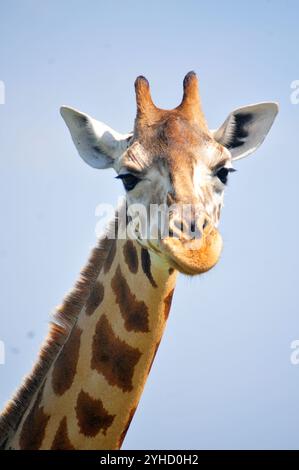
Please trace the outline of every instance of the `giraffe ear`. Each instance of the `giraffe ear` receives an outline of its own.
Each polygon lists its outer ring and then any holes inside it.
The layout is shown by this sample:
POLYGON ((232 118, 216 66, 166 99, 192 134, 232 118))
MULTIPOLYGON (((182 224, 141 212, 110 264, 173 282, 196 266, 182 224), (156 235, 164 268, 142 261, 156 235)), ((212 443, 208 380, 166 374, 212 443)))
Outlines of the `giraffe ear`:
POLYGON ((121 154, 125 151, 129 144, 132 134, 121 134, 115 131, 103 123, 92 118, 86 114, 80 112, 70 107, 62 106, 60 109, 61 114, 70 132, 73 141, 76 147, 78 152, 84 161, 91 166, 98 169, 103 169, 113 167, 121 154))
POLYGON ((278 112, 278 104, 273 102, 264 102, 239 108, 230 113, 226 120, 218 130, 212 132, 214 139, 230 151, 233 160, 244 158, 256 150, 264 140, 270 129, 278 112))

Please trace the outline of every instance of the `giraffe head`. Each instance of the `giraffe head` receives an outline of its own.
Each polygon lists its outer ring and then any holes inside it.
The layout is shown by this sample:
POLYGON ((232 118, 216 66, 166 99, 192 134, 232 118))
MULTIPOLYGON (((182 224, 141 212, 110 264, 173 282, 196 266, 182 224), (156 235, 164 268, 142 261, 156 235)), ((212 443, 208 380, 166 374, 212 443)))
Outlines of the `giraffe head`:
MULTIPOLYGON (((197 77, 193 71, 186 75, 183 85, 183 98, 179 106, 171 110, 164 110, 156 107, 152 100, 148 81, 142 76, 137 78, 135 84, 137 107, 137 114, 133 133, 124 135, 118 133, 102 123, 72 108, 62 107, 61 112, 81 157, 91 166, 100 169, 113 167, 123 183, 126 192, 128 211, 133 207, 144 208, 150 220, 145 236, 141 236, 139 223, 134 225, 134 230, 141 243, 154 252, 171 266, 187 274, 195 274, 205 272, 216 264, 221 253, 222 243, 217 227, 223 202, 223 196, 229 173, 234 171, 233 162, 250 154, 262 143, 270 128, 278 111, 277 103, 261 103, 240 108, 233 111, 218 130, 213 131, 209 130, 201 107, 197 77), (162 207, 167 215, 167 233, 163 225, 163 232, 157 215, 162 207), (156 228, 154 238, 152 228, 156 228)), ((132 218, 134 210, 128 213, 132 218)))

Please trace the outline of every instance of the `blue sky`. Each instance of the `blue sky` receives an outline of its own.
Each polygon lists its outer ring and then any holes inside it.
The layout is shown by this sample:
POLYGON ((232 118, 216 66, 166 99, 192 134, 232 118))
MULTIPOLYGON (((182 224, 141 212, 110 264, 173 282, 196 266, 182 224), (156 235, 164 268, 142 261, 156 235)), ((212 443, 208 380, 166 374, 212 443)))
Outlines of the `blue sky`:
POLYGON ((0 405, 5 402, 31 367, 46 331, 49 314, 72 285, 95 240, 95 208, 99 202, 114 203, 122 192, 121 183, 114 180, 112 171, 96 171, 85 165, 77 155, 59 112, 60 105, 68 104, 90 114, 122 132, 131 131, 135 114, 134 79, 141 73, 149 79, 156 105, 170 109, 178 104, 182 94, 182 78, 193 68, 199 75, 203 105, 211 128, 219 126, 233 108, 255 102, 271 100, 280 102, 280 113, 267 139, 255 155, 236 164, 238 172, 232 176, 226 194, 221 226, 225 246, 221 261, 214 270, 203 276, 192 279, 180 276, 167 329, 135 418, 128 433, 124 448, 207 448, 298 448, 299 389, 299 367, 290 363, 290 343, 299 337, 298 306, 298 139, 299 105, 290 104, 291 82, 299 78, 298 23, 299 3, 295 1, 254 0, 250 2, 158 1, 47 1, 14 0, 1 2, 0 37, 0 77, 6 88, 5 104, 0 105, 1 230, 0 235, 0 338, 6 345, 6 365, 0 365, 0 405))

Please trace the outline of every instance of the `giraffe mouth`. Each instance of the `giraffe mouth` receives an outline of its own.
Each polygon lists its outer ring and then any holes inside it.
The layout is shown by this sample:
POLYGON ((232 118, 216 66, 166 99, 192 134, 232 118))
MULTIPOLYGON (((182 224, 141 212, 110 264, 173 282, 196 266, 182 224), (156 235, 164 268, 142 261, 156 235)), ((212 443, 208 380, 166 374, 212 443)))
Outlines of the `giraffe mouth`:
POLYGON ((168 262, 172 267, 185 274, 190 275, 194 275, 203 273, 209 270, 216 265, 220 257, 222 249, 222 239, 220 234, 217 229, 213 227, 206 231, 204 231, 202 238, 199 240, 193 240, 186 243, 181 241, 181 240, 169 237, 161 240, 161 245, 162 251, 168 262))

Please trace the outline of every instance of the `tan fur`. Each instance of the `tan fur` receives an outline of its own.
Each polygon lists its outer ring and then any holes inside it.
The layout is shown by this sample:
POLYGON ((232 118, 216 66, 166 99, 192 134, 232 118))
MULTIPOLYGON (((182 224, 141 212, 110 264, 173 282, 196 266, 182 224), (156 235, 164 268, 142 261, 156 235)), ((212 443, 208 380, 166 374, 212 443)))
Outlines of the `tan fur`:
MULTIPOLYGON (((161 339, 167 316, 164 310, 170 306, 170 295, 173 291, 175 280, 174 272, 169 273, 168 264, 161 264, 154 254, 151 265, 151 275, 159 287, 153 287, 150 280, 141 267, 141 248, 136 242, 132 242, 137 253, 140 270, 136 276, 129 267, 123 251, 126 240, 118 240, 115 253, 110 270, 105 274, 103 268, 95 281, 103 284, 105 293, 104 298, 101 303, 91 315, 86 313, 86 308, 82 309, 65 345, 72 340, 72 336, 79 327, 82 332, 78 362, 75 366, 76 371, 71 385, 62 395, 53 391, 53 379, 59 358, 63 352, 53 362, 44 381, 44 387, 39 402, 45 416, 49 418, 45 427, 45 432, 38 448, 42 449, 57 448, 57 442, 64 436, 68 446, 78 449, 118 449, 124 437, 132 412, 137 406, 154 356, 161 339), (118 270, 122 272, 130 291, 135 288, 137 302, 144 302, 148 307, 148 328, 135 329, 126 324, 128 319, 122 316, 121 307, 113 293, 113 278, 118 270), (99 421, 94 421, 97 412, 99 421), (119 370, 120 361, 124 361, 119 370)), ((20 438, 24 422, 29 418, 33 433, 35 429, 35 417, 33 413, 35 398, 26 411, 14 436, 8 445, 18 449, 22 444, 20 438)), ((133 318, 137 325, 143 325, 133 318)), ((129 297, 125 302, 133 302, 129 297)))
MULTIPOLYGON (((91 255, 87 264, 81 271, 80 277, 75 286, 55 312, 49 331, 48 336, 40 352, 39 357, 32 371, 25 379, 23 384, 12 399, 7 404, 0 416, 0 448, 5 445, 8 438, 12 435, 19 423, 33 398, 41 386, 52 364, 55 360, 66 341, 72 329, 85 302, 90 294, 90 292, 103 264, 109 253, 112 241, 109 238, 109 228, 108 231, 99 241, 97 245, 92 251, 91 255)), ((115 225, 113 220, 111 227, 115 225)))
MULTIPOLYGON (((163 110, 156 107, 152 100, 147 80, 141 76, 135 82, 137 107, 134 133, 129 147, 115 166, 116 170, 134 171, 149 177, 152 184, 129 197, 145 204, 167 202, 191 205, 202 234, 200 240, 169 237, 159 241, 112 240, 106 235, 96 247, 75 288, 67 297, 55 315, 47 340, 34 369, 0 417, 0 444, 3 448, 70 449, 116 449, 120 447, 137 406, 163 333, 169 312, 176 279, 176 269, 192 275, 209 270, 219 259, 222 243, 216 227, 222 200, 214 201, 212 186, 207 177, 199 189, 195 187, 196 172, 200 167, 203 175, 229 157, 211 137, 201 108, 196 75, 192 72, 185 77, 182 103, 173 110, 163 110)), ((171 219, 175 226, 175 212, 171 219)))

